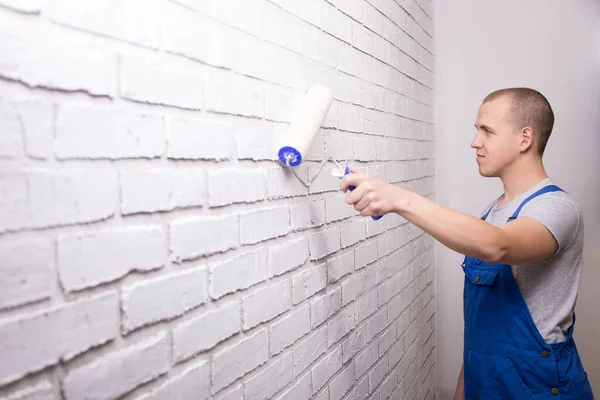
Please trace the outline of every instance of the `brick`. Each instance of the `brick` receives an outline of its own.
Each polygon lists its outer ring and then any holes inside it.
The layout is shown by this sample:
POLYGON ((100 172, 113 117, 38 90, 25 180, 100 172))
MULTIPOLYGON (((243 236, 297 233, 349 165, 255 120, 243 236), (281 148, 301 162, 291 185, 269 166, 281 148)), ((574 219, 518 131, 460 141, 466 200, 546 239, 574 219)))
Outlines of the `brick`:
POLYGON ((234 146, 233 127, 231 123, 212 120, 206 120, 170 120, 168 123, 168 142, 167 157, 173 159, 206 160, 228 160, 232 158, 234 146))
POLYGON ((126 334, 143 326, 163 320, 168 320, 181 315, 207 301, 208 297, 206 288, 207 274, 203 267, 136 283, 122 287, 121 292, 121 309, 123 313, 122 322, 122 333, 126 334))
MULTIPOLYGON (((279 166, 276 168, 271 168, 267 170, 267 191, 269 198, 282 198, 306 195, 309 190, 285 167, 279 166)), ((307 176, 307 169, 302 167, 296 167, 295 172, 306 182, 308 181, 307 176)))
POLYGON ((56 364, 61 360, 68 361, 94 347, 107 343, 117 337, 118 311, 118 299, 116 293, 111 292, 94 296, 89 298, 52 307, 34 314, 22 315, 0 322, 0 344, 3 350, 3 359, 8 361, 0 364, 0 385, 13 382, 29 374, 56 364), (27 346, 22 345, 27 342, 27 346))
POLYGON ((209 289, 210 295, 213 299, 217 299, 227 294, 250 287, 267 279, 268 275, 267 252, 264 248, 253 252, 243 254, 229 260, 215 264, 210 267, 210 284, 209 289))
POLYGON ((369 383, 370 391, 372 391, 382 382, 388 371, 388 356, 386 355, 375 365, 369 374, 369 383))
POLYGON ((330 347, 341 339, 354 329, 356 325, 355 321, 354 312, 354 305, 349 305, 343 309, 335 316, 328 322, 328 347, 330 347))
POLYGON ((23 156, 24 142, 24 134, 22 124, 22 119, 19 114, 18 111, 8 105, 0 104, 0 127, 2 131, 2 136, 0 136, 0 159, 6 158, 10 159, 22 157, 23 156))
POLYGON ((357 214, 353 207, 346 202, 346 194, 340 195, 325 198, 326 206, 326 222, 332 222, 345 219, 357 214))
POLYGON ((280 122, 291 122, 292 112, 296 107, 297 102, 301 99, 304 93, 281 87, 274 85, 263 85, 264 99, 264 116, 266 120, 280 122))
POLYGON ((338 108, 340 121, 339 128, 344 131, 361 133, 364 132, 364 112, 362 108, 357 106, 343 103, 341 103, 338 108))
POLYGON ((323 3, 317 0, 307 0, 301 4, 293 0, 273 0, 274 3, 280 6, 291 13, 311 24, 316 26, 320 26, 320 10, 323 3))
POLYGON ((232 385, 233 389, 221 392, 222 393, 214 397, 215 400, 237 400, 243 397, 243 393, 244 391, 243 386, 240 384, 236 386, 232 385))
POLYGON ((327 284, 327 273, 326 264, 322 263, 308 268, 292 276, 293 288, 293 303, 297 304, 310 297, 314 294, 325 288, 327 284))
POLYGON ((354 151, 355 149, 354 158, 355 160, 366 161, 373 161, 377 159, 376 150, 376 142, 375 138, 366 136, 367 137, 358 137, 354 138, 354 151))
POLYGON ((308 304, 290 313, 278 321, 272 324, 270 328, 270 351, 271 355, 275 355, 293 344, 299 339, 310 332, 310 321, 309 306, 308 304))
POLYGON ((289 352, 274 360, 267 368, 245 381, 245 400, 255 400, 270 399, 277 393, 293 380, 293 364, 292 353, 289 352))
MULTIPOLYGON (((265 160, 278 160, 277 155, 278 148, 274 139, 284 128, 287 124, 276 123, 271 121, 257 120, 237 119, 233 125, 234 129, 235 140, 237 145, 237 155, 239 160, 252 160, 256 161, 265 160)), ((282 171, 280 166, 272 170, 282 171)))
POLYGON ((338 226, 334 228, 330 228, 320 232, 309 235, 310 260, 317 260, 338 251, 340 248, 340 230, 338 226))
POLYGON ((386 377, 381 385, 381 398, 388 399, 393 393, 395 389, 399 386, 397 382, 398 377, 397 376, 397 370, 394 370, 386 377))
POLYGON ((56 139, 55 150, 58 158, 63 159, 85 158, 90 159, 152 158, 159 157, 163 153, 165 146, 165 132, 163 118, 147 115, 127 112, 117 109, 99 109, 77 106, 59 106, 58 111, 56 129, 56 139))
POLYGON ((385 309, 381 309, 367 321, 367 339, 370 343, 380 332, 384 330, 387 325, 387 314, 385 309))
POLYGON ((344 254, 334 258, 327 260, 328 272, 328 282, 330 283, 335 282, 354 271, 354 251, 349 251, 344 254))
POLYGON ((263 329, 251 335, 246 337, 240 341, 217 352, 213 355, 212 376, 212 393, 215 394, 239 378, 263 364, 268 360, 268 339, 267 330, 263 329))
POLYGON ((210 367, 208 361, 200 361, 182 371, 160 386, 149 390, 141 396, 136 398, 136 400, 151 400, 174 399, 185 399, 192 398, 200 400, 207 400, 210 394, 210 367))
POLYGON ((344 306, 349 303, 355 300, 359 296, 366 290, 366 277, 367 277, 365 272, 357 273, 350 277, 342 283, 342 305, 344 306))
POLYGON ((338 70, 343 72, 354 77, 358 77, 359 78, 364 76, 363 68, 364 61, 363 54, 358 50, 351 47, 345 46, 340 46, 338 49, 338 70))
POLYGON ((297 344, 295 346, 293 350, 294 367, 294 376, 297 377, 316 360, 323 354, 326 352, 327 346, 327 327, 325 326, 320 329, 312 332, 309 336, 297 344))
POLYGON ((304 236, 297 239, 289 240, 281 244, 269 247, 268 252, 269 277, 280 275, 292 270, 304 264, 308 258, 308 239, 304 236))
POLYGON ((162 227, 158 225, 151 226, 134 226, 105 229, 97 232, 69 234, 62 235, 58 239, 58 266, 59 278, 63 289, 67 292, 75 291, 114 281, 123 277, 133 271, 148 271, 162 267, 167 260, 167 248, 166 235, 162 227))
POLYGON ((354 385, 356 377, 355 370, 355 365, 353 361, 345 368, 342 371, 339 375, 332 380, 329 386, 330 398, 332 400, 338 400, 342 399, 345 394, 349 392, 352 386, 354 385))
POLYGON ((311 309, 311 328, 313 329, 323 323, 340 310, 341 306, 341 288, 338 287, 334 290, 327 293, 312 300, 310 305, 311 309))
POLYGON ((290 213, 288 205, 278 207, 258 209, 248 212, 240 213, 240 240, 241 244, 252 244, 285 235, 289 232, 290 213))
POLYGON ((208 204, 211 206, 220 206, 238 203, 250 203, 259 201, 265 199, 266 195, 266 177, 265 172, 261 169, 235 168, 226 168, 228 169, 208 170, 208 204))
POLYGON ((375 342, 370 345, 360 354, 355 358, 356 366, 356 375, 361 376, 368 371, 374 366, 378 359, 378 344, 379 343, 375 342))
MULTIPOLYGON (((28 24, 24 30, 21 18, 14 18, 9 14, 4 14, 0 19, 0 52, 6 55, 0 69, 0 74, 5 78, 21 82, 31 87, 40 87, 70 91, 82 91, 94 95, 114 97, 117 83, 115 78, 118 68, 118 57, 117 53, 93 42, 80 40, 70 32, 49 24, 28 24), (39 38, 52 38, 52 46, 41 44, 39 38)), ((26 8, 28 3, 31 8, 35 9, 30 0, 19 7, 26 8)))
POLYGON ((368 265, 377 260, 377 241, 369 241, 355 249, 355 267, 357 270, 362 268, 368 265))
POLYGON ((3 397, 4 400, 55 400, 55 394, 54 390, 50 381, 45 380, 35 385, 30 385, 30 387, 24 389, 14 393, 7 397, 3 397))
POLYGON ((343 362, 346 363, 356 355, 367 343, 366 338, 366 326, 362 325, 355 330, 347 339, 342 342, 343 362))
POLYGON ((234 44, 233 65, 233 70, 248 76, 287 87, 303 89, 307 86, 306 78, 310 63, 304 58, 298 54, 288 51, 280 47, 251 36, 244 35, 237 38, 234 44), (264 60, 270 60, 266 64, 264 60))
POLYGON ((169 345, 168 338, 164 333, 160 333, 134 345, 121 350, 111 352, 96 360, 70 370, 63 382, 64 395, 67 400, 88 397, 99 399, 109 399, 118 397, 145 383, 150 381, 166 373, 169 368, 169 345))
POLYGON ((31 102, 24 102, 22 103, 4 104, 0 105, 0 128, 3 133, 2 138, 0 138, 0 158, 17 158, 23 156, 25 149, 26 154, 33 158, 47 158, 52 155, 53 137, 53 110, 50 104, 31 102))
POLYGON ((325 223, 325 200, 321 198, 293 204, 290 206, 291 228, 293 230, 300 230, 320 226, 325 223))
POLYGON ((206 181, 203 169, 174 169, 168 170, 153 169, 141 171, 121 171, 121 214, 148 213, 162 211, 168 211, 176 209, 203 205, 206 197, 206 181))
MULTIPOLYGON (((328 172, 318 174, 314 180, 309 188, 309 193, 313 194, 326 192, 339 191, 340 183, 340 178, 333 176, 328 172)), ((308 175, 312 177, 319 172, 317 167, 309 167, 308 171, 308 175)))
MULTIPOLYGON (((326 138, 326 151, 327 155, 335 160, 349 160, 353 158, 354 149, 353 148, 353 139, 351 135, 342 133, 338 131, 332 131, 326 138)), ((338 186, 339 188, 339 181, 338 186)))
POLYGON ((356 310, 356 314, 357 324, 363 321, 377 311, 377 291, 373 290, 357 299, 355 304, 356 310))
POLYGON ((125 54, 122 58, 120 74, 120 93, 123 98, 138 102, 176 107, 180 108, 196 110, 204 108, 204 94, 205 86, 202 74, 197 65, 194 69, 187 63, 182 60, 125 54), (147 82, 152 82, 151 86, 147 82))
POLYGON ((386 228, 385 223, 381 220, 375 221, 370 218, 368 218, 366 222, 366 228, 367 238, 369 238, 380 234, 384 232, 386 228))
POLYGON ((305 42, 304 43, 304 54, 308 57, 330 67, 335 68, 338 60, 337 54, 337 50, 339 46, 339 41, 331 36, 313 27, 307 26, 304 31, 305 42))
POLYGON ((0 232, 20 230, 27 228, 41 228, 79 223, 92 222, 102 220, 114 215, 118 189, 117 176, 113 171, 103 170, 66 170, 58 172, 50 171, 25 170, 12 173, 8 172, 0 173, 0 232))
POLYGON ((322 26, 323 30, 343 41, 350 44, 352 40, 352 27, 353 21, 347 16, 339 11, 334 7, 323 2, 321 10, 322 14, 322 26))
MULTIPOLYGON (((369 387, 369 376, 365 375, 358 383, 355 389, 356 393, 354 397, 352 398, 361 399, 368 399, 369 397, 370 392, 369 387)), ((379 393, 377 392, 370 397, 376 399, 380 398, 379 393)))
POLYGON ((169 52, 182 55, 218 67, 231 68, 233 61, 233 42, 236 38, 231 29, 200 14, 168 2, 164 11, 162 29, 162 42, 165 49, 169 52))
POLYGON ((364 218, 361 218, 345 223, 341 226, 341 247, 346 248, 355 244, 365 239, 366 237, 366 227, 364 218))
POLYGON ((328 380, 336 374, 342 367, 342 350, 341 346, 339 346, 311 368, 312 386, 313 394, 315 394, 323 387, 324 387, 328 380))
POLYGON ((312 392, 311 381, 311 374, 307 372, 307 373, 297 380, 297 382, 287 390, 279 396, 274 399, 277 400, 285 400, 289 399, 300 400, 307 400, 311 399, 312 392))
POLYGON ((264 117, 264 93, 261 86, 258 82, 247 77, 237 75, 227 71, 221 70, 212 70, 205 73, 206 89, 206 106, 207 110, 228 114, 239 115, 250 117, 264 117))
POLYGON ((16 241, 6 242, 0 245, 0 274, 3 278, 0 282, 0 309, 18 306, 49 298, 51 294, 51 284, 53 280, 54 254, 53 242, 46 239, 35 239, 37 240, 16 241))
POLYGON ((47 0, 1 0, 0 3, 1 5, 9 8, 10 9, 27 13, 38 13, 42 10, 44 5, 46 4, 47 0))
POLYGON ((137 17, 139 9, 135 0, 111 0, 91 3, 86 5, 74 0, 69 1, 49 0, 49 4, 45 11, 51 20, 60 24, 108 36, 144 46, 154 48, 158 47, 160 39, 160 31, 156 28, 160 23, 161 14, 159 8, 159 2, 155 0, 145 1, 144 12, 144 18, 140 19, 135 27, 128 22, 137 17))
POLYGON ((185 260, 222 252, 235 248, 238 244, 238 236, 239 224, 237 215, 223 215, 219 216, 184 218, 178 219, 170 223, 171 241, 171 250, 180 260, 185 260))
POLYGON ((240 309, 240 305, 239 301, 231 301, 196 317, 187 320, 175 326, 172 331, 173 351, 173 362, 178 363, 184 361, 203 351, 212 349, 218 344, 239 332, 241 328, 240 309), (206 327, 211 327, 211 329, 206 329, 206 327))
POLYGON ((242 297, 243 319, 243 328, 246 330, 264 322, 268 321, 283 313, 291 308, 291 292, 290 283, 287 279, 260 289, 249 295, 242 297))
POLYGON ((354 47, 359 49, 367 53, 372 53, 375 48, 375 35, 365 27, 362 25, 357 23, 353 23, 352 28, 352 43, 354 47))

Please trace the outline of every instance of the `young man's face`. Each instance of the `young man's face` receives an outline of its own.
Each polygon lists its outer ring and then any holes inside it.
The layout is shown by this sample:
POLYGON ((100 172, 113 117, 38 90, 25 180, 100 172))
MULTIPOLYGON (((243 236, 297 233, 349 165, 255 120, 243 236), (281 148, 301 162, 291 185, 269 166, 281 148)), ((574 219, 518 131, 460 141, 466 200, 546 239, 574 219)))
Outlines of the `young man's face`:
POLYGON ((509 113, 510 101, 508 97, 504 96, 482 104, 478 112, 475 124, 477 132, 470 146, 476 150, 476 158, 479 168, 479 172, 482 176, 489 177, 498 177, 502 175, 503 170, 513 162, 519 155, 519 135, 515 132, 515 128, 511 122, 509 113))

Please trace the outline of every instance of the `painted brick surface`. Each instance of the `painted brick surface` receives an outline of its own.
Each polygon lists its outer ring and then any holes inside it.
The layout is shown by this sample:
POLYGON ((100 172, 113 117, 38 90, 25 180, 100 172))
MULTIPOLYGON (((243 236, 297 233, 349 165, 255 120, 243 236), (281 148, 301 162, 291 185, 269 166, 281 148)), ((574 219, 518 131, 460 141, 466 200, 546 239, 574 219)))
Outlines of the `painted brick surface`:
POLYGON ((328 163, 309 189, 277 161, 277 141, 286 134, 297 99, 316 82, 332 88, 334 101, 297 174, 306 179, 313 177, 324 157, 330 157, 428 197, 434 197, 434 44, 431 0, 331 0, 148 0, 141 17, 138 1, 0 0, 0 93, 0 349, 0 400, 39 400, 83 398, 149 400, 174 398, 210 400, 434 398, 435 326, 433 239, 397 215, 387 215, 379 221, 361 217, 346 201, 328 163))

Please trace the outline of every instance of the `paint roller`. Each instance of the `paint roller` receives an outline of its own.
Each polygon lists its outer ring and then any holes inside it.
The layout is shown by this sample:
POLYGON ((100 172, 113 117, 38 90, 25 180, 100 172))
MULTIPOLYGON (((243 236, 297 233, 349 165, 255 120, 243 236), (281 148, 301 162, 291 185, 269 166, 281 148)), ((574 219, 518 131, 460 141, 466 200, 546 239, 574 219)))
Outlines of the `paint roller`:
MULTIPOLYGON (((306 155, 313 141, 320 129, 332 103, 333 97, 332 91, 325 86, 318 84, 309 89, 305 96, 301 99, 297 105, 296 112, 293 113, 285 140, 284 145, 279 148, 278 155, 279 161, 285 166, 289 167, 298 180, 300 180, 307 189, 317 176, 322 170, 327 160, 325 159, 318 170, 310 181, 306 183, 297 175, 293 167, 297 167, 306 159, 306 155)), ((351 173, 346 162, 346 169, 340 169, 342 176, 351 173)), ((383 216, 372 216, 372 220, 378 220, 383 216)), ((354 190, 355 186, 351 186, 349 190, 354 190)))

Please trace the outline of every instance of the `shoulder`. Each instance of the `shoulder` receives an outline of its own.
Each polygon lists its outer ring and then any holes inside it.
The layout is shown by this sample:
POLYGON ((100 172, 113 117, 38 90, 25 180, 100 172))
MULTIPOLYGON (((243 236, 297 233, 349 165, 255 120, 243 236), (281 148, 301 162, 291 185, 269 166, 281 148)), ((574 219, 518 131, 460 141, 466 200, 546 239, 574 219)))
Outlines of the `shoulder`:
POLYGON ((534 218, 545 226, 555 237, 559 244, 559 250, 565 249, 573 242, 582 226, 583 222, 581 209, 576 200, 568 193, 564 191, 558 191, 554 192, 548 192, 540 195, 528 202, 523 208, 518 216, 534 218))

